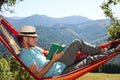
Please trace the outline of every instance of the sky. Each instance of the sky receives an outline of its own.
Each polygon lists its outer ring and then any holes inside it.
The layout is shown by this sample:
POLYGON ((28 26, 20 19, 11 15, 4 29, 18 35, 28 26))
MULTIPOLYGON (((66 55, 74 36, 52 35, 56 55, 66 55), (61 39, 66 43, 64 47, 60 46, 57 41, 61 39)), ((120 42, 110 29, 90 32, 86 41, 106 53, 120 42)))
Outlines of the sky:
POLYGON ((1 15, 8 17, 27 17, 35 14, 44 15, 48 16, 49 17, 57 18, 71 16, 80 16, 87 17, 87 18, 95 20, 100 19, 104 19, 105 17, 103 11, 100 7, 105 0, 22 0, 24 1, 17 3, 14 7, 10 7, 16 12, 12 14, 7 12, 3 12, 3 14, 1 15))

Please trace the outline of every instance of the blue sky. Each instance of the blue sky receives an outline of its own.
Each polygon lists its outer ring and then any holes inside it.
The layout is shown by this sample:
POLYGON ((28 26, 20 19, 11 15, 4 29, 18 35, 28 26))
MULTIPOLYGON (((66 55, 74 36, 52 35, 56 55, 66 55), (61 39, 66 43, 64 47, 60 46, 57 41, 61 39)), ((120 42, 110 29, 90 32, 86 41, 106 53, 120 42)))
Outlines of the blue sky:
POLYGON ((25 17, 36 14, 50 16, 48 17, 60 18, 58 17, 73 16, 73 15, 80 16, 78 15, 86 17, 90 19, 96 20, 97 19, 104 19, 105 17, 101 8, 100 9, 100 5, 106 0, 23 0, 23 1, 16 4, 16 6, 11 8, 12 9, 16 12, 12 14, 7 12, 4 12, 3 16, 10 17, 15 17, 15 16, 19 17, 17 16, 21 17, 25 17))

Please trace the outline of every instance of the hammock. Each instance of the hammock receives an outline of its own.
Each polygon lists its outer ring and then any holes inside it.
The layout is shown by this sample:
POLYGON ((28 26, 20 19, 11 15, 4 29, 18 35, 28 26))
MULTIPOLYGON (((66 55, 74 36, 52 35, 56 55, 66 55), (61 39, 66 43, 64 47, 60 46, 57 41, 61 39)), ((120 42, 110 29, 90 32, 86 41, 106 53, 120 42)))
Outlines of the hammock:
MULTIPOLYGON (((35 76, 25 65, 19 58, 17 55, 18 54, 20 50, 20 46, 18 34, 17 30, 12 27, 13 26, 9 24, 5 19, 5 18, 0 15, 0 39, 1 41, 7 48, 11 53, 20 63, 36 80, 74 80, 91 71, 98 67, 104 63, 110 60, 114 57, 118 55, 120 52, 116 52, 102 59, 89 64, 85 66, 70 72, 62 75, 50 77, 51 78, 44 78, 40 79, 35 76)), ((120 39, 113 41, 102 44, 98 47, 103 48, 111 46, 113 44, 120 43, 120 39)), ((47 55, 48 51, 43 49, 43 48, 40 47, 40 48, 45 55, 47 55)), ((77 59, 82 56, 84 56, 84 53, 82 53, 78 52, 77 59)))

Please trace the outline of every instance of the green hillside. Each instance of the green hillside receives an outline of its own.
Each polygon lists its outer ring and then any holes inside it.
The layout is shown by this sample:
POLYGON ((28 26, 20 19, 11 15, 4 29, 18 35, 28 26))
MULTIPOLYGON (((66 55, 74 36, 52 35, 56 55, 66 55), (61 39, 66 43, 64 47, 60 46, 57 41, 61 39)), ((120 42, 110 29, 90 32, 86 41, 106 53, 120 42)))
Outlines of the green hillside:
POLYGON ((90 73, 86 74, 83 76, 75 80, 120 80, 120 76, 119 78, 120 74, 112 74, 98 73, 90 73))

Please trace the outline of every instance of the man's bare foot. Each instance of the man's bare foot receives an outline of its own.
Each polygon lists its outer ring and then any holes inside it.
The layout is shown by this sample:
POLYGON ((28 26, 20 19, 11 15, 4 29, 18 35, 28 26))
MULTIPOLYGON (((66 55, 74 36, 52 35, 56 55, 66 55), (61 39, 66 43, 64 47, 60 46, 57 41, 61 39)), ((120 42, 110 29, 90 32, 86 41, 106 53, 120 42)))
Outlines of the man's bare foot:
POLYGON ((115 49, 118 51, 120 51, 120 43, 115 49))

